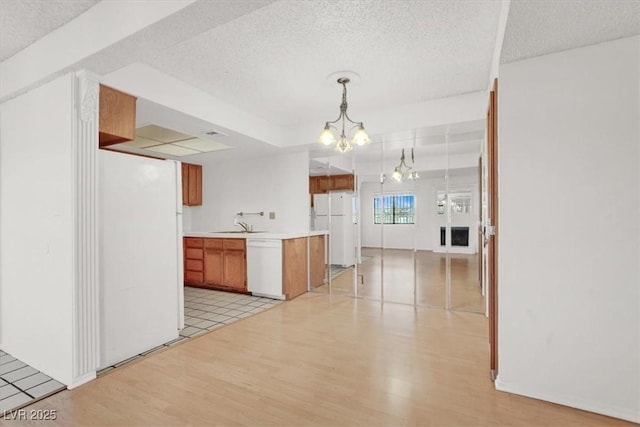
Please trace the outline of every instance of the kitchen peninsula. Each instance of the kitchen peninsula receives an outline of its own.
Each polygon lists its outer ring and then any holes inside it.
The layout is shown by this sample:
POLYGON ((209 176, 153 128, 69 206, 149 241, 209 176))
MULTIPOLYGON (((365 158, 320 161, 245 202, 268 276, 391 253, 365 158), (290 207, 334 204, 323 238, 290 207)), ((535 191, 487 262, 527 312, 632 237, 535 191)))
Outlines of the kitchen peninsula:
POLYGON ((325 257, 325 244, 327 231, 315 231, 299 233, 253 232, 208 232, 184 231, 184 285, 264 296, 280 299, 292 299, 306 292, 309 285, 313 287, 320 286, 324 282, 326 262, 325 257))

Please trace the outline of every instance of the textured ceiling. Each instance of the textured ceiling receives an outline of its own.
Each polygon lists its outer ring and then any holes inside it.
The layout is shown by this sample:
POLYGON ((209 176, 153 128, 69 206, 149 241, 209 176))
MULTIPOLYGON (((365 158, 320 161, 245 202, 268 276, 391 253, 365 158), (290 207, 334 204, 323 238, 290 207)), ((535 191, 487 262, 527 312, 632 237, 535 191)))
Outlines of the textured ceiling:
POLYGON ((162 50, 144 61, 151 66, 208 92, 212 95, 280 126, 293 125, 314 120, 326 121, 338 114, 341 89, 335 81, 327 81, 327 75, 340 70, 351 70, 361 75, 361 81, 349 86, 350 109, 357 120, 356 111, 416 103, 431 99, 486 89, 491 65, 500 11, 500 2, 494 1, 278 1, 162 50))
POLYGON ((554 1, 544 0, 513 0, 510 6, 500 62, 505 63, 564 50, 585 46, 615 39, 640 34, 640 0, 558 0, 554 1))
POLYGON ((7 59, 52 31, 64 25, 96 4, 99 0, 38 0, 33 1, 17 0, 0 0, 0 61, 7 59))
POLYGON ((208 1, 200 0, 156 23, 80 62, 75 68, 86 68, 97 74, 105 75, 133 62, 154 62, 150 59, 166 55, 165 50, 193 37, 217 27, 271 3, 275 0, 222 0, 208 1))
MULTIPOLYGON (((104 75, 136 62, 145 63, 243 110, 283 128, 331 120, 338 114, 341 87, 326 76, 341 70, 353 71, 361 76, 349 85, 349 113, 356 121, 369 112, 487 89, 498 32, 502 2, 495 0, 357 0, 242 0, 200 0, 74 65, 104 75)), ((640 0, 511 0, 501 55, 503 63, 633 35, 640 34, 640 0)), ((0 59, 4 60, 89 9, 98 0, 0 0, 0 59)), ((402 129, 382 135, 374 135, 374 146, 384 146, 388 154, 413 144, 429 156, 443 150, 466 152, 477 152, 477 142, 484 137, 484 123, 468 123, 429 129, 402 129)), ((198 136, 217 126, 139 100, 139 114, 148 123, 155 123, 198 136)), ((231 158, 247 152, 270 155, 278 150, 226 128, 225 141, 237 148, 203 158, 231 158)), ((313 146, 310 151, 313 158, 327 155, 313 146)), ((373 147, 371 151, 379 158, 382 149, 373 147)), ((360 161, 368 154, 362 151, 360 161)))

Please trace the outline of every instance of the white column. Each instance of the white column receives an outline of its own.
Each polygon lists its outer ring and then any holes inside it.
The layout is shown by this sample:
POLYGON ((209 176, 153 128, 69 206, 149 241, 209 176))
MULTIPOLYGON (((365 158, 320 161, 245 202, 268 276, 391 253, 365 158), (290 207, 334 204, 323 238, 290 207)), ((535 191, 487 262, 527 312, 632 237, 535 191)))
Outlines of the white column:
POLYGON ((73 381, 69 388, 78 386, 95 378, 98 364, 99 320, 98 294, 99 290, 98 247, 98 185, 97 176, 99 85, 97 78, 81 70, 76 75, 76 94, 77 132, 72 150, 73 154, 74 175, 73 179, 75 202, 74 270, 75 282, 73 289, 73 381))

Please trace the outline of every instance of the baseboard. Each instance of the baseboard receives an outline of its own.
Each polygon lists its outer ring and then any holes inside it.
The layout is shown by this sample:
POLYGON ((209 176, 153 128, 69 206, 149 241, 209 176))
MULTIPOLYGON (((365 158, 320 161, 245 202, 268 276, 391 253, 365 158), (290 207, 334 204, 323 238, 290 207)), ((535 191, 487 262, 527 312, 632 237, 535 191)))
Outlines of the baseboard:
POLYGON ((96 378, 96 373, 95 371, 86 374, 78 378, 74 379, 72 383, 68 385, 67 384, 68 389, 73 389, 93 380, 96 378))
POLYGON ((495 386, 496 390, 524 396, 570 407, 607 416, 624 420, 636 423, 640 423, 640 413, 627 408, 619 408, 603 406, 598 403, 596 403, 574 399, 565 395, 524 389, 521 387, 514 387, 500 380, 499 374, 495 382, 495 386))

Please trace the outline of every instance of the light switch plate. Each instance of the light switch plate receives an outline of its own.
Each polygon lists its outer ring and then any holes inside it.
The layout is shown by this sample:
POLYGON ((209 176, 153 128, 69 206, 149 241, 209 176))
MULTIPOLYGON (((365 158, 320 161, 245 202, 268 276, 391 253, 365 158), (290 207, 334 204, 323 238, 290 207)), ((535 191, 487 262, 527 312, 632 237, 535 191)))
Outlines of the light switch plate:
POLYGON ((269 212, 269 219, 271 220, 275 219, 275 212, 269 212))

